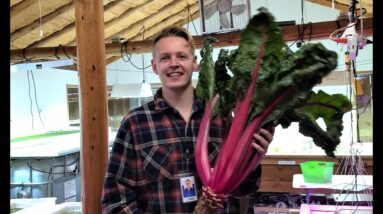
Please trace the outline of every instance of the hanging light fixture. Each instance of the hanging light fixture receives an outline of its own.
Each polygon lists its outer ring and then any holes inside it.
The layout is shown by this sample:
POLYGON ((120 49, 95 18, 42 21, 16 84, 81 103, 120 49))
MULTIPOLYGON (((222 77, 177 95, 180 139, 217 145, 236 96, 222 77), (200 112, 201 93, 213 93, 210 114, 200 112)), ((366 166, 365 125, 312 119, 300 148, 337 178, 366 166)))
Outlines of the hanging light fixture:
POLYGON ((146 82, 145 69, 145 62, 144 55, 142 52, 142 66, 143 78, 143 82, 141 84, 140 93, 141 97, 149 97, 153 96, 152 89, 150 84, 146 82))
POLYGON ((149 97, 153 96, 152 89, 150 83, 146 82, 145 76, 145 72, 143 69, 143 79, 141 83, 127 83, 129 84, 123 83, 118 83, 118 81, 114 84, 113 85, 110 98, 111 97, 118 98, 134 98, 145 97, 149 97))
POLYGON ((119 98, 134 98, 145 97, 149 97, 153 96, 152 89, 150 83, 146 82, 145 75, 145 70, 143 70, 143 79, 141 83, 127 83, 129 84, 123 83, 125 84, 116 82, 113 86, 110 97, 119 98))
POLYGON ((120 84, 119 84, 118 83, 113 85, 111 95, 110 97, 117 98, 137 98, 141 96, 141 83, 120 84))
MULTIPOLYGON (((145 58, 143 52, 142 54, 142 66, 143 78, 143 82, 141 84, 141 89, 140 91, 141 97, 149 97, 153 96, 152 89, 150 84, 146 82, 145 69, 145 58)), ((142 32, 143 36, 143 40, 144 40, 144 36, 145 28, 143 25, 142 32)))
MULTIPOLYGON (((140 83, 120 84, 114 84, 112 89, 111 96, 111 97, 126 98, 150 97, 153 96, 152 89, 150 83, 146 82, 145 69, 145 61, 144 54, 141 55, 142 59, 142 82, 140 83)), ((141 29, 144 30, 144 27, 141 29)))
POLYGON ((153 96, 152 89, 150 84, 144 81, 141 83, 140 96, 141 97, 149 97, 153 96))

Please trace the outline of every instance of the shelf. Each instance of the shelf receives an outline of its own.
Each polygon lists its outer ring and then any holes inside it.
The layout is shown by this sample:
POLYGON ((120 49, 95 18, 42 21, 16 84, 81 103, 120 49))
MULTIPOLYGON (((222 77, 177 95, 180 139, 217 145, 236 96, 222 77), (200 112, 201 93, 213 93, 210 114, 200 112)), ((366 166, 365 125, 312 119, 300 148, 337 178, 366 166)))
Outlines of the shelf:
POLYGON ((372 179, 372 175, 333 175, 332 177, 332 181, 328 183, 322 183, 324 184, 316 183, 309 183, 305 182, 302 174, 294 174, 293 177, 293 188, 314 189, 326 189, 350 191, 355 191, 353 192, 361 191, 369 189, 373 189, 372 179))

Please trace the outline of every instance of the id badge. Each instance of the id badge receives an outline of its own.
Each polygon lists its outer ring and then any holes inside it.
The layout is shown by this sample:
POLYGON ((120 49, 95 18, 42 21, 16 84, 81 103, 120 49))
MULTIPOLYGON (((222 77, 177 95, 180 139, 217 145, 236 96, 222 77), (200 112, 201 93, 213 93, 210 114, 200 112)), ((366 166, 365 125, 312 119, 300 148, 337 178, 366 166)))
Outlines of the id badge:
POLYGON ((185 203, 197 201, 198 197, 197 196, 197 189, 195 181, 195 177, 192 175, 190 176, 185 176, 180 178, 180 184, 182 195, 182 199, 183 203, 185 203))

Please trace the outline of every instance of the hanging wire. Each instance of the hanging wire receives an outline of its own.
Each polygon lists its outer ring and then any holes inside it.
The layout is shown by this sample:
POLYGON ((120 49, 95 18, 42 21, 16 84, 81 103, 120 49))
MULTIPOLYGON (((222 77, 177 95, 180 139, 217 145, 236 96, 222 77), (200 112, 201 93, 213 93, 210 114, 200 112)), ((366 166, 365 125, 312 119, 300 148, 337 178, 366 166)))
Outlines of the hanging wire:
POLYGON ((291 48, 295 43, 299 49, 305 42, 304 41, 304 35, 307 28, 309 27, 309 37, 308 41, 310 42, 312 38, 312 22, 307 22, 309 23, 305 24, 304 17, 304 8, 305 10, 304 4, 304 0, 301 0, 301 24, 296 26, 298 27, 297 28, 298 38, 287 47, 291 48))
POLYGON ((30 79, 29 75, 30 77, 30 72, 32 72, 31 70, 27 70, 27 74, 28 86, 28 94, 30 102, 30 110, 32 121, 32 129, 34 132, 34 122, 33 107, 33 103, 31 95, 31 88, 30 79))
POLYGON ((128 43, 126 40, 122 45, 120 49, 121 58, 122 58, 124 62, 128 62, 129 63, 134 67, 139 70, 146 69, 150 67, 152 66, 150 65, 149 65, 145 67, 139 67, 132 62, 131 57, 132 59, 132 54, 130 53, 128 53, 128 43), (128 57, 127 58, 126 60, 124 56, 128 57))
POLYGON ((54 54, 57 59, 60 59, 59 55, 58 57, 58 52, 59 48, 63 48, 62 49, 65 55, 68 59, 72 59, 71 58, 67 53, 65 48, 62 44, 58 44, 60 45, 56 47, 55 50, 55 54, 54 54))
MULTIPOLYGON (((364 143, 356 144, 354 140, 354 129, 353 124, 356 124, 356 131, 357 137, 356 141, 359 142, 359 133, 358 122, 359 118, 358 107, 357 105, 356 108, 351 110, 350 115, 351 123, 351 127, 350 131, 351 141, 349 147, 349 154, 342 157, 338 168, 335 174, 353 175, 355 176, 352 182, 349 184, 351 188, 349 188, 345 191, 340 191, 340 194, 344 194, 346 198, 350 195, 349 194, 355 195, 355 199, 352 203, 352 205, 357 205, 353 213, 355 213, 359 204, 358 202, 361 200, 355 193, 359 185, 359 187, 365 183, 362 177, 357 176, 360 175, 366 175, 367 173, 363 162, 361 158, 361 149, 364 143), (352 112, 356 110, 356 115, 352 112)), ((347 88, 347 92, 349 99, 355 98, 352 88, 352 82, 357 76, 355 63, 357 61, 349 59, 348 50, 345 53, 345 75, 349 74, 349 87, 347 88)), ((330 39, 337 42, 341 40, 333 36, 335 34, 346 29, 350 27, 354 27, 358 22, 356 11, 356 5, 357 1, 351 0, 350 3, 348 15, 350 24, 346 27, 340 28, 330 34, 330 39)), ((362 192, 368 195, 372 195, 372 191, 368 188, 364 188, 362 192)), ((341 201, 343 202, 337 203, 337 206, 344 206, 345 201, 341 201)), ((364 14, 366 10, 360 9, 360 16, 364 14)), ((367 104, 363 107, 367 108, 368 104, 372 98, 372 96, 367 104)), ((368 200, 368 206, 373 205, 368 200)), ((356 55, 357 55, 358 50, 357 48, 356 55)))
POLYGON ((26 62, 30 62, 36 57, 30 58, 28 59, 26 56, 26 52, 25 54, 26 49, 24 49, 26 48, 22 49, 22 61, 20 63, 26 62))
MULTIPOLYGON (((144 68, 145 64, 145 60, 144 53, 141 54, 142 60, 142 68, 143 78, 143 82, 144 84, 146 80, 145 75, 145 66, 144 68)), ((143 26, 142 29, 142 41, 144 41, 145 37, 145 26, 143 26)))
MULTIPOLYGON (((64 172, 51 172, 54 171, 52 168, 48 171, 46 171, 39 169, 33 167, 29 161, 28 160, 27 165, 30 169, 38 172, 45 173, 52 175, 64 174, 69 173, 64 170, 62 171, 64 172)), ((76 164, 78 164, 79 160, 79 158, 76 158, 73 162, 66 164, 66 166, 70 166, 76 164)), ((60 164, 62 165, 54 165, 53 168, 60 167, 65 167, 65 164, 60 164)), ((74 173, 74 171, 71 172, 74 173)))
POLYGON ((43 33, 42 22, 42 15, 41 4, 41 0, 39 0, 39 12, 40 18, 39 16, 40 31, 40 37, 43 37, 43 33))
MULTIPOLYGON (((309 42, 311 41, 312 33, 312 22, 307 22, 309 23, 305 24, 304 17, 305 14, 304 11, 305 8, 304 3, 306 1, 302 0, 301 1, 301 24, 297 26, 298 30, 299 41, 297 41, 297 46, 298 48, 302 46, 301 45, 305 43, 304 40, 304 34, 307 28, 308 26, 309 28, 309 42), (301 27, 299 26, 302 26, 302 29, 300 29, 301 27)), ((294 41, 293 45, 295 43, 294 41)))
POLYGON ((360 18, 361 21, 360 22, 361 26, 360 24, 361 30, 361 35, 363 38, 363 27, 364 29, 363 24, 363 18, 364 18, 362 10, 362 1, 359 2, 360 6, 360 12, 361 14, 357 17, 360 18))
POLYGON ((40 110, 40 108, 38 104, 37 97, 37 92, 34 78, 32 70, 31 69, 31 74, 33 86, 34 87, 35 103, 38 111, 38 115, 41 123, 44 129, 45 129, 45 126, 43 121, 41 117, 40 110))
POLYGON ((33 103, 31 93, 31 85, 30 81, 32 80, 33 85, 34 89, 34 93, 35 103, 38 111, 38 115, 41 123, 44 129, 45 129, 45 126, 43 121, 41 117, 40 110, 40 108, 37 101, 37 92, 34 78, 32 70, 27 70, 28 89, 28 94, 30 102, 30 110, 32 121, 32 129, 34 132, 34 120, 33 107, 33 103))
MULTIPOLYGON (((48 173, 47 179, 48 183, 50 181, 50 177, 51 177, 53 171, 53 167, 50 167, 50 169, 48 173)), ((49 195, 48 190, 49 190, 49 186, 47 184, 46 186, 46 197, 50 196, 49 195)))
POLYGON ((61 47, 63 49, 64 53, 68 59, 72 59, 71 58, 67 53, 65 47, 61 44, 58 46, 61 47))
MULTIPOLYGON (((122 58, 124 62, 128 62, 129 63, 134 67, 139 70, 147 69, 147 68, 151 67, 151 64, 145 67, 144 68, 144 64, 140 67, 134 64, 131 59, 132 59, 132 54, 128 52, 128 41, 126 41, 122 43, 120 50, 121 58, 122 58), (124 58, 124 54, 127 58, 127 59, 124 58)), ((139 34, 141 34, 144 29, 144 26, 143 26, 138 33, 139 34)))
POLYGON ((193 21, 192 16, 190 8, 190 4, 188 3, 187 2, 188 17, 187 21, 188 20, 187 28, 189 31, 189 24, 191 21, 196 34, 199 35, 199 34, 194 23, 194 19, 193 21))

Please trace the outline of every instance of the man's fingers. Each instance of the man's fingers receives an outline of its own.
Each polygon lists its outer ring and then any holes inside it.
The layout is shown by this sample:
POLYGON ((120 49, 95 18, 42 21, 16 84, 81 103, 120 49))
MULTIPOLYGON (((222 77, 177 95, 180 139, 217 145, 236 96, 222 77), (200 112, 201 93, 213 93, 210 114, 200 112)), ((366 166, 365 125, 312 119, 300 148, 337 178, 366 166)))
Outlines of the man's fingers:
POLYGON ((252 143, 252 146, 260 153, 261 153, 265 154, 267 151, 269 145, 273 139, 273 134, 268 131, 269 130, 264 129, 260 129, 259 133, 258 134, 254 134, 253 137, 255 141, 255 142, 252 143))
POLYGON ((267 130, 265 129, 260 129, 259 134, 266 138, 266 139, 268 142, 269 144, 273 139, 273 134, 267 130))
POLYGON ((256 149, 257 152, 261 154, 265 154, 267 151, 268 150, 258 144, 254 142, 253 141, 252 145, 254 149, 256 149))
POLYGON ((265 153, 267 150, 269 143, 265 138, 258 134, 254 134, 254 136, 253 136, 255 140, 256 141, 252 143, 254 148, 259 152, 261 153, 265 153))
POLYGON ((272 135, 274 135, 275 127, 273 123, 274 122, 270 122, 263 128, 269 131, 272 135))

